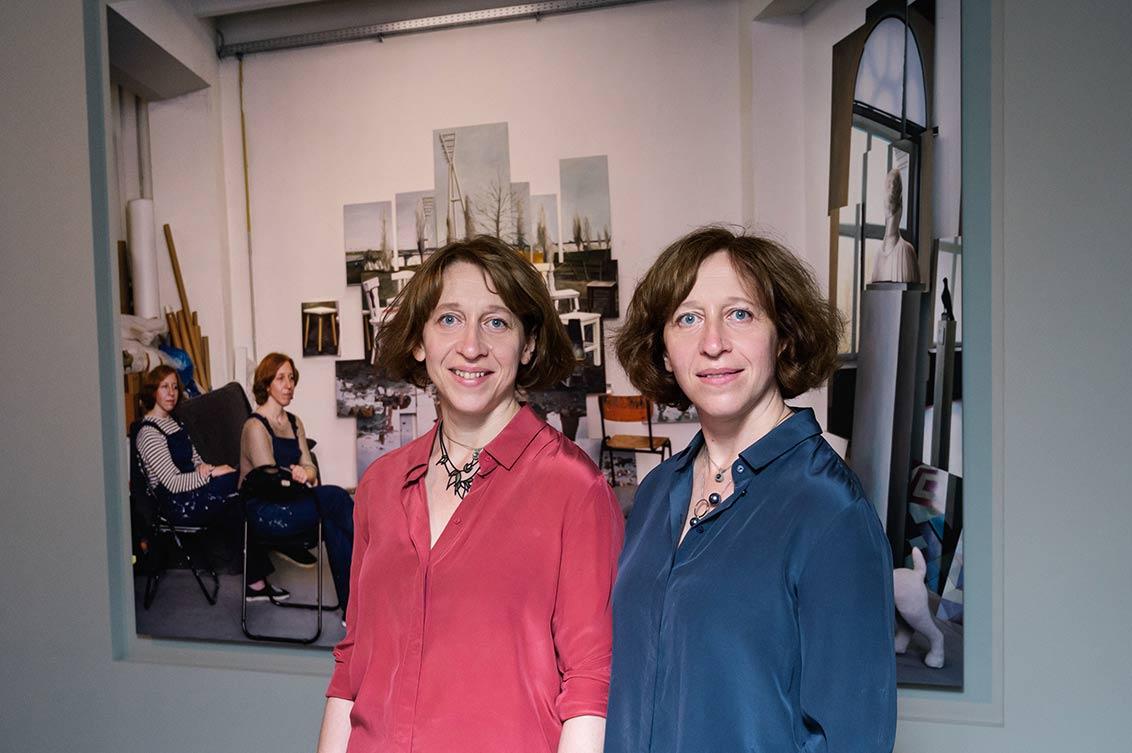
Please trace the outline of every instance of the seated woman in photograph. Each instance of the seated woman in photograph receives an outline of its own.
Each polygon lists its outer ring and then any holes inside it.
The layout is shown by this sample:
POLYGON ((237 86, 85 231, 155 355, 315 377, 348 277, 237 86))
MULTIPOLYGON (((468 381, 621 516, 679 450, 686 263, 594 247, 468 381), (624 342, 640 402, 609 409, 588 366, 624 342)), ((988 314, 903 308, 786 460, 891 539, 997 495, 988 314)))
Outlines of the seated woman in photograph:
POLYGON ((885 534, 857 479, 823 438, 812 409, 793 409, 783 402, 824 384, 835 368, 841 322, 804 265, 776 242, 707 227, 676 241, 662 253, 635 290, 617 345, 617 356, 635 387, 656 403, 697 409, 702 430, 685 450, 658 466, 641 482, 629 521, 614 596, 614 651, 605 753, 690 753, 694 751, 821 751, 825 753, 887 753, 893 747, 896 705, 891 554, 885 534))
MULTIPOLYGON (((278 353, 270 353, 261 360, 254 374, 253 393, 257 406, 244 425, 241 436, 240 484, 253 469, 273 465, 288 471, 292 482, 308 486, 310 493, 284 502, 252 498, 247 500, 247 511, 250 528, 270 545, 276 540, 314 531, 321 517, 328 561, 340 605, 345 609, 349 598, 349 577, 353 532, 353 501, 348 493, 339 486, 319 484, 318 473, 311 456, 302 421, 284 409, 292 401, 299 374, 291 357, 278 353)), ((262 593, 249 587, 248 598, 273 596, 268 592, 262 593)))
POLYGON ((574 356, 542 277, 517 252, 497 239, 482 236, 448 245, 426 260, 396 299, 396 312, 378 331, 378 362, 394 377, 436 387, 441 419, 424 435, 373 462, 359 483, 351 599, 345 639, 337 646, 318 751, 368 751, 431 753, 575 753, 600 751, 607 698, 611 632, 610 595, 624 525, 609 483, 584 452, 520 403, 518 392, 554 384, 573 369, 574 356))
MULTIPOLYGON (((184 425, 171 415, 182 396, 181 382, 175 370, 168 365, 159 365, 148 373, 144 380, 139 397, 146 412, 133 428, 132 435, 135 451, 149 489, 157 503, 158 513, 174 526, 215 526, 227 533, 238 552, 241 535, 240 510, 235 469, 227 465, 211 465, 202 461, 184 425)), ((261 548, 249 546, 248 561, 249 588, 261 590, 271 587, 265 579, 271 571, 270 562, 261 548)), ((276 589, 279 598, 287 598, 284 591, 276 589)))

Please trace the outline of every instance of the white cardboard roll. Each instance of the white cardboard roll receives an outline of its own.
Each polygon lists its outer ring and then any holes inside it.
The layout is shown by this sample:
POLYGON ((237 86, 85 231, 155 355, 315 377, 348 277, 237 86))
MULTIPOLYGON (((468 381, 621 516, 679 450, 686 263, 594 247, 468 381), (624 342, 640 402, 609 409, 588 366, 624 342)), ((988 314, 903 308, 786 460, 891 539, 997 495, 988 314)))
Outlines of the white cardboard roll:
POLYGON ((154 205, 152 199, 132 199, 127 204, 127 236, 133 292, 134 313, 138 316, 151 318, 160 316, 156 229, 154 217, 154 205))

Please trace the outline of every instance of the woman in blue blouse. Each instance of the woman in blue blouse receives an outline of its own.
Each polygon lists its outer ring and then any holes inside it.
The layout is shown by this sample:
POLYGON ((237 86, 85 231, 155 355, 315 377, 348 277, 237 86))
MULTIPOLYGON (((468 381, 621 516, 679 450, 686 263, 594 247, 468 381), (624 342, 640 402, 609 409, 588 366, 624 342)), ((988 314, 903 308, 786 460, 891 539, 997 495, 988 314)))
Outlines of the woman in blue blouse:
POLYGON ((633 385, 657 403, 697 407, 702 430, 685 450, 657 467, 641 483, 628 524, 614 595, 614 648, 605 753, 781 752, 870 753, 892 750, 896 710, 891 555, 883 530, 856 477, 825 441, 811 409, 791 409, 784 401, 823 384, 835 368, 841 322, 802 263, 787 250, 768 240, 708 227, 684 237, 665 250, 636 289, 616 350, 633 385))

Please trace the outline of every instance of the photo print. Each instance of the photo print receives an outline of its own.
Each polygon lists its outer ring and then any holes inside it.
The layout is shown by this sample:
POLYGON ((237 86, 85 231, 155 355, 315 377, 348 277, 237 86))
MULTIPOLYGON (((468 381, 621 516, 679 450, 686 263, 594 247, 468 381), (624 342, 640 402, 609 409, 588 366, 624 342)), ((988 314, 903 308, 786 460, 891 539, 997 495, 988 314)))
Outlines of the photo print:
POLYGON ((654 404, 653 408, 654 412, 653 423, 699 423, 698 414, 694 406, 689 406, 686 410, 681 410, 674 406, 667 406, 654 404))
POLYGON ((343 220, 345 251, 346 279, 348 285, 361 284, 363 272, 372 272, 393 269, 391 201, 343 205, 343 220))
POLYGON ((611 217, 608 166, 607 155, 560 159, 560 176, 562 204, 562 216, 565 227, 563 246, 567 252, 610 249, 612 245, 611 217))
POLYGON ((556 194, 539 194, 531 196, 532 220, 534 224, 534 234, 531 252, 531 259, 533 263, 554 262, 559 262, 559 245, 558 198, 556 194))
POLYGON ((509 228, 511 189, 508 123, 489 124, 440 129, 433 131, 434 169, 436 191, 435 212, 437 246, 486 232, 502 237, 509 228))
POLYGON ((400 193, 395 195, 397 238, 396 248, 404 266, 420 264, 433 251, 437 248, 436 237, 435 192, 431 190, 400 193))
POLYGON ((533 229, 531 211, 531 195, 529 182, 511 183, 510 194, 510 225, 503 239, 528 256, 533 243, 533 229))
POLYGON ((614 451, 612 455, 612 462, 613 468, 611 474, 609 466, 609 453, 605 454, 602 469, 612 487, 635 487, 637 483, 637 471, 636 454, 632 452, 622 452, 614 451))
POLYGON ((339 355, 339 308, 337 300, 305 302, 301 304, 302 352, 304 357, 327 355, 335 356, 339 355))

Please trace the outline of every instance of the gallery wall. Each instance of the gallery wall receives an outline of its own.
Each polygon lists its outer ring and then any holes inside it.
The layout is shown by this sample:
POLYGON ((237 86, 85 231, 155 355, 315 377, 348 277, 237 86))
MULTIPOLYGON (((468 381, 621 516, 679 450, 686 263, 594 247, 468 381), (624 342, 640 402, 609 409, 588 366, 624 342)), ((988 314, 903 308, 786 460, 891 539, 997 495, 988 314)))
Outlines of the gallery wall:
MULTIPOLYGON (((299 355, 302 336, 300 310, 303 301, 339 300, 342 359, 363 357, 361 291, 345 282, 342 206, 348 204, 393 200, 396 193, 434 188, 433 129, 500 122, 509 124, 511 181, 529 181, 532 194, 560 193, 559 159, 595 155, 608 155, 614 257, 619 263, 622 311, 635 283, 665 244, 702 223, 740 221, 737 8, 733 1, 658 2, 526 21, 251 56, 244 59, 244 105, 247 122, 251 208, 255 343, 258 358, 274 350, 299 355)), ((354 419, 335 416, 333 356, 298 359, 301 381, 293 407, 319 442, 319 457, 325 479, 346 486, 355 484, 354 419)), ((237 61, 223 61, 225 133, 238 129, 238 101, 232 87, 237 61)), ((613 356, 606 334, 607 379, 616 391, 630 389, 613 356)), ((228 185, 243 183, 238 155, 226 154, 228 185)), ((243 193, 229 192, 229 216, 243 216, 243 193)), ((686 425, 667 431, 681 447, 695 430, 686 425)), ((246 290, 233 285, 233 311, 244 311, 246 290)), ((594 408, 590 436, 600 436, 594 408)), ((234 255, 243 239, 233 237, 234 255)))
MULTIPOLYGON (((1126 581, 1126 533, 1132 526, 1124 469, 1127 427, 1132 421, 1127 393, 1132 336, 1116 324, 1132 318, 1132 270, 1123 218, 1132 214, 1126 177, 1132 168, 1132 150, 1120 125, 1132 118, 1126 43, 1132 27, 1124 2, 1097 2, 1074 10, 1055 0, 994 2, 999 17, 979 43, 992 49, 994 82, 994 187, 977 198, 995 218, 994 347, 1004 360, 994 404, 1005 422, 995 455, 1004 479, 1002 533, 994 554, 1005 558, 999 611, 1005 633, 1003 722, 996 724, 900 722, 896 751, 903 753, 993 753, 1123 750, 1132 661, 1123 648, 1132 607, 1126 581)), ((5 748, 33 753, 234 750, 310 751, 316 735, 324 677, 113 659, 108 578, 107 483, 121 482, 125 463, 99 432, 117 409, 117 374, 99 377, 99 356, 114 345, 90 280, 109 277, 108 236, 92 215, 82 4, 74 3, 0 4, 0 93, 6 106, 0 109, 0 243, 6 270, 0 278, 0 412, 9 428, 0 444, 4 523, 0 528, 0 688, 0 737, 5 748)), ((84 5, 97 17, 103 3, 92 0, 84 5)), ((93 68, 96 89, 104 71, 93 68)))

